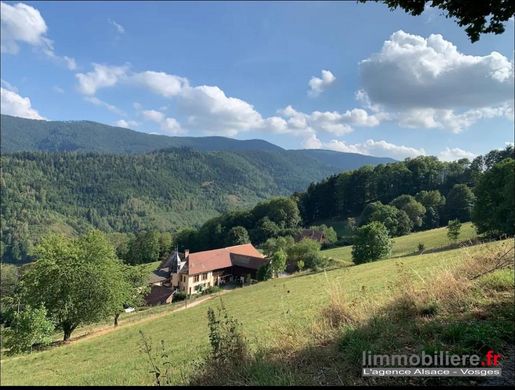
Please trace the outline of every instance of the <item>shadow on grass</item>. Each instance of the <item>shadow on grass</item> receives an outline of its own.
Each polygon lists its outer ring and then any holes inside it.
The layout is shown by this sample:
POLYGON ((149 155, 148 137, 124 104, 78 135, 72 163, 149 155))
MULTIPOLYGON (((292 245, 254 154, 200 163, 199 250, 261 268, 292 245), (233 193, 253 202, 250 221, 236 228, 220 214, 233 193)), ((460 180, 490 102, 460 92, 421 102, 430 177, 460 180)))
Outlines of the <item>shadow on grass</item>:
POLYGON ((440 308, 434 304, 420 305, 408 300, 398 299, 377 312, 365 322, 346 322, 342 324, 333 324, 333 328, 325 331, 325 338, 306 333, 308 346, 296 349, 286 342, 270 349, 258 351, 245 362, 240 361, 230 365, 221 366, 208 362, 191 379, 189 384, 198 385, 468 385, 484 383, 487 379, 478 377, 467 378, 365 378, 361 376, 363 351, 369 351, 373 354, 417 354, 423 352, 448 351, 452 354, 477 354, 483 357, 489 349, 504 355, 513 352, 514 317, 513 295, 511 291, 495 295, 496 299, 480 304, 467 305, 451 315, 439 312, 440 308))
POLYGON ((391 257, 392 258, 401 258, 414 256, 418 255, 436 253, 443 252, 451 250, 483 244, 490 242, 499 240, 500 239, 480 237, 475 237, 475 238, 464 241, 457 243, 452 243, 445 246, 438 247, 425 250, 421 251, 418 250, 407 254, 391 257))

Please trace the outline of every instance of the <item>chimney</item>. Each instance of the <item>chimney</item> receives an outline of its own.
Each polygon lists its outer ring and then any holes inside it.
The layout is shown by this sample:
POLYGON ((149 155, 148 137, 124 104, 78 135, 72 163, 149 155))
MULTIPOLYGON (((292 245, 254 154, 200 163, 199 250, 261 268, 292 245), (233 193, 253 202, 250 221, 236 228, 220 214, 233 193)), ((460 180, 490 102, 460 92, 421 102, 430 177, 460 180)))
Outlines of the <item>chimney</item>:
POLYGON ((188 258, 189 254, 189 249, 185 249, 184 252, 184 256, 185 260, 188 258))

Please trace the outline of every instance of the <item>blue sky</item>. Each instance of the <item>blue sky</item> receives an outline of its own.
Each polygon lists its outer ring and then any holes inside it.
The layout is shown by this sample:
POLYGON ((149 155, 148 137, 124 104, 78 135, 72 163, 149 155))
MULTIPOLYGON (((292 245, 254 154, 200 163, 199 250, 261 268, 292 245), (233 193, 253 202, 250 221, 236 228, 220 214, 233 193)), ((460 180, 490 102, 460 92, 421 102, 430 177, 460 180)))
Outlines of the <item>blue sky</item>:
POLYGON ((262 138, 286 148, 321 148, 400 158, 430 153, 446 160, 474 156, 513 142, 513 70, 514 34, 513 19, 507 23, 505 34, 484 36, 472 45, 462 29, 432 8, 417 17, 398 11, 391 12, 382 4, 360 4, 349 2, 2 2, 2 113, 47 120, 92 120, 142 131, 171 135, 222 135, 241 139, 262 138))

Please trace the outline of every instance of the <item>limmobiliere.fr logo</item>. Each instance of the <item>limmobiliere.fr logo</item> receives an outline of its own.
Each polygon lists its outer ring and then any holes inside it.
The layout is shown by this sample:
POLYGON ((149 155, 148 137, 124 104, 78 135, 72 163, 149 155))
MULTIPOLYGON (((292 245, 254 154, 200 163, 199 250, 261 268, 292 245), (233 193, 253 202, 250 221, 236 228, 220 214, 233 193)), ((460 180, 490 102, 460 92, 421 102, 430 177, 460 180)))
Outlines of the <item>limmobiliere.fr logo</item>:
POLYGON ((379 354, 373 354, 369 351, 364 351, 362 364, 363 368, 362 373, 363 376, 461 376, 501 376, 501 363, 502 355, 492 350, 488 350, 484 356, 476 354, 467 355, 467 354, 462 355, 452 354, 447 351, 437 351, 431 354, 423 351, 419 354, 399 354, 395 355, 379 354))

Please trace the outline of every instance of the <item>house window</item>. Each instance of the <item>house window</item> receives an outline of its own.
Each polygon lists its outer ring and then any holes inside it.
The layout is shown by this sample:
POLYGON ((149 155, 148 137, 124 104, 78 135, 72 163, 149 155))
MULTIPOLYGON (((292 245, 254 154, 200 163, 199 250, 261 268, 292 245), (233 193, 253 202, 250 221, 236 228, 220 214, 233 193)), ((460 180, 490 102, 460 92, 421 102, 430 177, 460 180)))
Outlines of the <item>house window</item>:
POLYGON ((208 274, 207 273, 203 273, 202 276, 202 280, 207 280, 208 276, 208 274))
POLYGON ((198 282, 200 279, 200 275, 195 275, 194 278, 194 282, 198 282))

